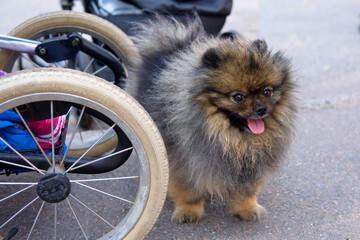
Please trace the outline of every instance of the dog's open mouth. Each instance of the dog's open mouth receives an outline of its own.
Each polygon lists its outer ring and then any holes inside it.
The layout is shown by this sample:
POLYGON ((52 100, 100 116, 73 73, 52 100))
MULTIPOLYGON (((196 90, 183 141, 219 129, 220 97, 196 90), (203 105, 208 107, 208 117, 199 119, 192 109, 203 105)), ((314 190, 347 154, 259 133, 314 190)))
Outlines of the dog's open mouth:
POLYGON ((244 118, 242 117, 238 114, 234 112, 227 112, 227 117, 228 115, 231 124, 236 126, 238 127, 240 131, 250 131, 254 134, 260 134, 264 132, 265 130, 265 125, 263 119, 264 118, 244 118))
POLYGON ((259 134, 263 133, 265 129, 265 125, 262 119, 252 119, 248 118, 247 121, 248 128, 249 128, 251 132, 255 134, 259 134))

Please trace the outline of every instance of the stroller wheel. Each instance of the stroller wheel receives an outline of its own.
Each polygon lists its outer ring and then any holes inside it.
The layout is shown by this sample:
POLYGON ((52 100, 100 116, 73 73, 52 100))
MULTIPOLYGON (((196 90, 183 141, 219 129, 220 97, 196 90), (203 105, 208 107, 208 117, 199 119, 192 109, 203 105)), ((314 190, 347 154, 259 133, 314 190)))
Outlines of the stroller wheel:
MULTIPOLYGON (((41 68, 15 72, 0 78, 0 113, 7 111, 15 111, 24 119, 23 124, 26 128, 28 116, 35 120, 38 115, 18 111, 18 106, 28 105, 30 109, 37 105, 42 107, 41 114, 52 121, 59 111, 60 106, 78 109, 91 115, 102 121, 108 128, 101 136, 106 136, 113 128, 118 140, 115 149, 95 158, 88 157, 86 153, 79 157, 74 157, 66 154, 66 148, 55 149, 53 139, 51 153, 18 151, 1 137, 0 140, 9 146, 9 152, 0 152, 0 168, 23 170, 18 174, 0 175, 0 235, 5 235, 16 226, 20 231, 15 236, 20 239, 77 239, 142 239, 148 232, 158 217, 165 199, 167 190, 168 168, 165 148, 161 136, 149 115, 135 100, 121 89, 102 79, 89 74, 67 69, 41 68)), ((65 126, 61 136, 72 139, 73 134, 65 126)), ((71 147, 71 140, 66 146, 71 147)))

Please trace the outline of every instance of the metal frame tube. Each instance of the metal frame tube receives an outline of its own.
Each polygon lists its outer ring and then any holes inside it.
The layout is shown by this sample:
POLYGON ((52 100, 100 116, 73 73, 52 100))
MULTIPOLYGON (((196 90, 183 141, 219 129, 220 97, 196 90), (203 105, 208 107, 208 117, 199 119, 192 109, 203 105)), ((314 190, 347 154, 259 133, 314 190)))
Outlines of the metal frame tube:
POLYGON ((13 51, 18 52, 30 53, 34 54, 35 52, 35 48, 41 43, 37 41, 20 38, 4 35, 0 34, 0 49, 4 49, 13 51))

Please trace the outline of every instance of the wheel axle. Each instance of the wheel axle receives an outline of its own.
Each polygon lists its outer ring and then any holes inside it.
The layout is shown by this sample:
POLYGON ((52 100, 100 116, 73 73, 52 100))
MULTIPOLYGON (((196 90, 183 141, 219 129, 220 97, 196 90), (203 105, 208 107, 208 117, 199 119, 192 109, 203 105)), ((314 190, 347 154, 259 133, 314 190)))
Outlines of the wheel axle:
POLYGON ((70 193, 71 188, 71 184, 69 180, 66 176, 61 173, 49 173, 47 174, 41 178, 37 185, 37 192, 39 197, 45 201, 51 203, 57 203, 62 201, 66 199, 70 193))

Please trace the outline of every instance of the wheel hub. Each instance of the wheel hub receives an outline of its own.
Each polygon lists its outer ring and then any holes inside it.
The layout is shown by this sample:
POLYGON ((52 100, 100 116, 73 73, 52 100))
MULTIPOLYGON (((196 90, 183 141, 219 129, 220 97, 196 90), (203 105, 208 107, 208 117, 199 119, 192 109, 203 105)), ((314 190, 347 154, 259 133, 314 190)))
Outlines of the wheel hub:
POLYGON ((49 173, 47 174, 41 178, 37 185, 37 193, 40 198, 47 202, 51 203, 55 203, 60 202, 66 199, 70 193, 71 188, 71 184, 69 180, 66 176, 61 173, 49 173))

